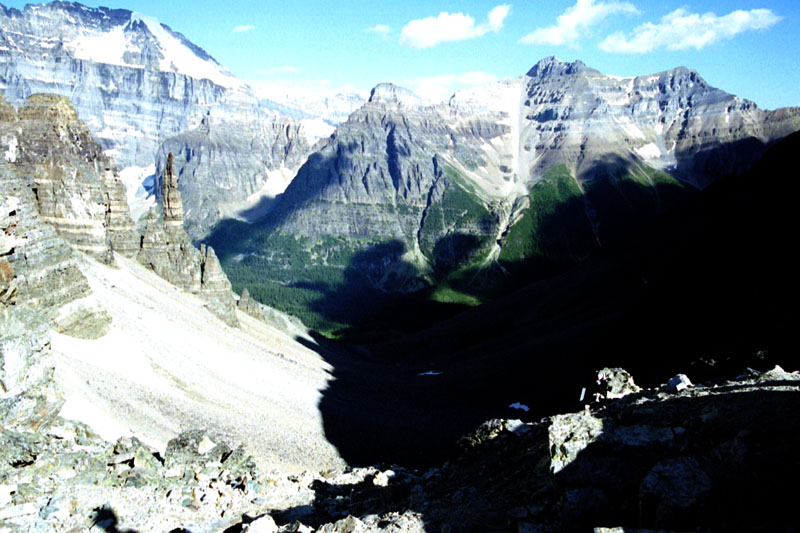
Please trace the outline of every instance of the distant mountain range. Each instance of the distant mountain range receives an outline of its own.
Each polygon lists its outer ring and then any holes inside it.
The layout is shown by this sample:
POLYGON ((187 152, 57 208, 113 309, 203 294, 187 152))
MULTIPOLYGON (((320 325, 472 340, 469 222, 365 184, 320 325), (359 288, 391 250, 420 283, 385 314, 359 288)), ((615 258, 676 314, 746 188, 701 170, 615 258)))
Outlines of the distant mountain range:
POLYGON ((375 87, 366 103, 355 93, 310 100, 287 95, 266 101, 183 35, 145 15, 63 1, 16 10, 0 6, 0 88, 11 103, 21 105, 32 92, 49 92, 67 96, 108 155, 114 156, 126 185, 134 219, 142 229, 146 212, 159 198, 167 154, 173 153, 188 235, 213 244, 238 291, 247 287, 255 298, 300 315, 318 327, 333 329, 375 314, 349 296, 366 291, 376 303, 406 295, 448 305, 475 305, 519 283, 563 271, 657 214, 665 211, 722 177, 748 170, 771 144, 800 128, 800 112, 797 108, 763 111, 751 102, 709 86, 697 72, 683 67, 628 79, 605 75, 579 62, 566 63, 552 57, 541 60, 524 76, 456 92, 449 100, 432 106, 407 90, 388 83, 375 87))
POLYGON ((374 315, 360 300, 348 309, 352 294, 370 293, 369 301, 382 301, 387 294, 418 293, 439 302, 473 304, 496 295, 518 274, 531 281, 563 270, 722 177, 747 171, 771 144, 800 128, 800 109, 764 111, 751 102, 709 86, 696 71, 682 67, 655 74, 629 78, 609 77, 577 61, 569 64, 552 57, 541 60, 525 76, 455 93, 447 102, 430 106, 405 89, 387 83, 374 88, 369 100, 310 155, 274 208, 254 226, 228 221, 219 225, 208 239, 219 251, 236 287, 250 286, 251 294, 322 324, 350 324, 374 315))

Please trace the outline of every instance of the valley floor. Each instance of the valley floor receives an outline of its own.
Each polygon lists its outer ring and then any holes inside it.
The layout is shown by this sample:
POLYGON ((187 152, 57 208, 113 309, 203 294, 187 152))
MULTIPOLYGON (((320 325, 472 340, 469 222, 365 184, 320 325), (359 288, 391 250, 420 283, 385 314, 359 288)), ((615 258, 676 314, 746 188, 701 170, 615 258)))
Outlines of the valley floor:
POLYGON ((110 331, 98 340, 83 340, 54 333, 52 343, 56 359, 56 377, 68 397, 61 416, 86 423, 111 442, 123 435, 134 435, 163 452, 167 442, 182 430, 204 428, 232 443, 244 445, 267 469, 276 467, 287 470, 331 468, 343 464, 335 447, 326 440, 318 402, 331 377, 331 368, 320 355, 294 339, 303 339, 311 347, 314 343, 303 330, 283 331, 239 313, 240 329, 230 328, 206 311, 202 300, 171 285, 135 262, 117 255, 118 268, 111 268, 84 257, 80 265, 102 307, 113 317, 110 331))

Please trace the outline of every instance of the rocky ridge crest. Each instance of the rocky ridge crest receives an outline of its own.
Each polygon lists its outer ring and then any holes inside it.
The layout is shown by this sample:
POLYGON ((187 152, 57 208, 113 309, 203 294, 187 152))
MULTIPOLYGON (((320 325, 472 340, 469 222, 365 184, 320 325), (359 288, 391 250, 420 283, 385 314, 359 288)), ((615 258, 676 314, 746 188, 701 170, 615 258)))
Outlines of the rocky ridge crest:
POLYGON ((42 219, 53 227, 74 248, 107 262, 113 261, 113 250, 131 258, 139 244, 127 204, 124 186, 111 159, 103 154, 101 147, 94 141, 87 127, 78 118, 74 108, 66 98, 53 95, 37 94, 31 96, 17 112, 9 105, 0 126, 0 148, 5 152, 5 161, 29 177, 42 219))

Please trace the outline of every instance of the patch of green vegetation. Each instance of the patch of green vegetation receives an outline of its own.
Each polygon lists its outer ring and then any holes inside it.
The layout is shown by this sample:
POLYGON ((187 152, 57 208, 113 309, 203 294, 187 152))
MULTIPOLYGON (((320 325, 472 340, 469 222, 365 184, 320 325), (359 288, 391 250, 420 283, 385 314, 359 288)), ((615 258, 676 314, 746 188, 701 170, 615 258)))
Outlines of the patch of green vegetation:
POLYGON ((534 258, 540 258, 561 262, 572 262, 580 259, 596 248, 591 223, 587 215, 582 192, 564 164, 552 168, 545 174, 544 178, 533 186, 528 196, 529 204, 517 222, 510 228, 503 239, 499 259, 501 263, 510 264, 518 263, 534 258))
POLYGON ((482 303, 481 299, 473 295, 454 288, 448 284, 444 283, 441 283, 435 287, 429 297, 430 300, 443 303, 450 303, 466 305, 472 307, 479 305, 482 303))
POLYGON ((683 201, 691 194, 691 190, 677 179, 664 172, 645 166, 630 169, 614 168, 599 172, 590 180, 585 183, 586 196, 598 215, 598 231, 602 241, 616 238, 627 233, 636 225, 641 223, 683 201))
POLYGON ((226 220, 216 225, 206 242, 216 250, 223 269, 231 281, 233 290, 239 293, 246 287, 253 298, 260 302, 300 318, 307 326, 322 332, 330 333, 348 325, 350 318, 359 312, 359 303, 356 299, 335 298, 335 294, 344 287, 369 289, 370 261, 379 262, 379 258, 357 258, 358 253, 371 245, 369 241, 333 236, 324 236, 317 239, 280 233, 264 227, 231 220, 226 220))
POLYGON ((434 271, 440 276, 462 266, 473 263, 485 252, 496 226, 495 218, 485 204, 481 201, 472 185, 465 180, 451 166, 445 166, 444 171, 449 183, 441 198, 431 204, 427 209, 420 233, 420 247, 423 254, 434 267, 434 271))

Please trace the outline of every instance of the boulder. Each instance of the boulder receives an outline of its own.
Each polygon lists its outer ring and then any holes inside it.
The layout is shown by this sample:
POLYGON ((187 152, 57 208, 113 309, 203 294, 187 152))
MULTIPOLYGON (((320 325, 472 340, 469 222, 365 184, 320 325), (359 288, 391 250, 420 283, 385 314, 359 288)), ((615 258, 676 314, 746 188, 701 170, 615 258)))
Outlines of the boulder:
POLYGON ((596 383, 599 390, 598 394, 599 399, 608 400, 621 398, 628 394, 639 392, 641 388, 634 384, 633 378, 628 372, 620 368, 605 368, 597 372, 597 378, 596 383))

